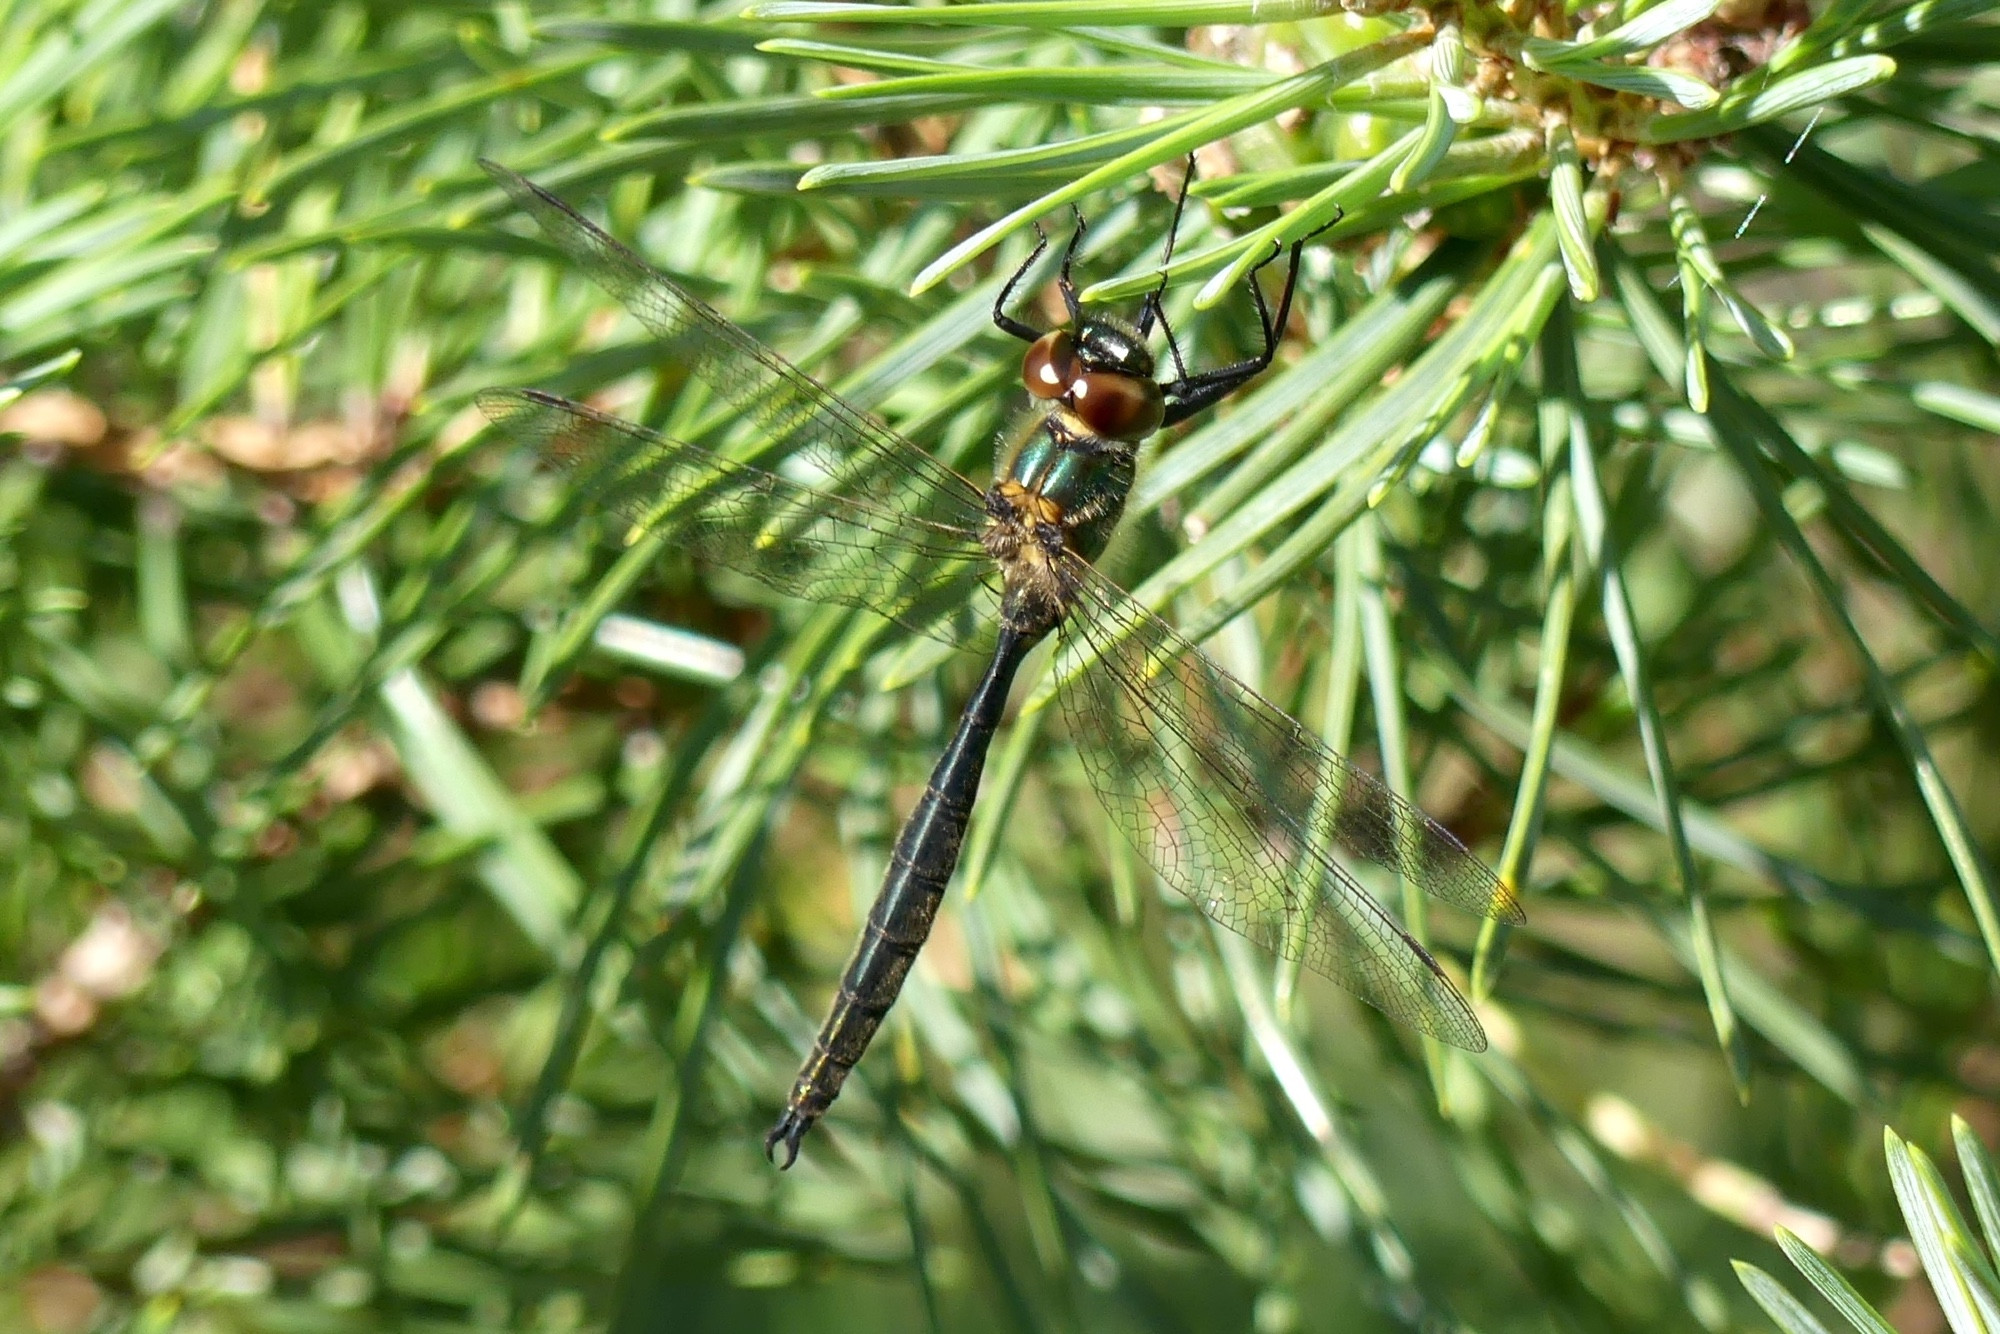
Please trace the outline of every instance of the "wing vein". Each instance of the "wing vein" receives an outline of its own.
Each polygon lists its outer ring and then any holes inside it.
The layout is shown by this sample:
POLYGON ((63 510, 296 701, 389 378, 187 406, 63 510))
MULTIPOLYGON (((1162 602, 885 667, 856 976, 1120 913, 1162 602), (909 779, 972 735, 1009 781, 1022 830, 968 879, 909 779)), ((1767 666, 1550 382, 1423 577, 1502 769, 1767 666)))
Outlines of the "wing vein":
POLYGON ((1374 862, 1408 877, 1426 891, 1482 914, 1518 921, 1520 908, 1499 881, 1444 828, 1324 744, 1282 711, 1223 669, 1083 561, 1072 561, 1066 579, 1073 592, 1065 650, 1096 657, 1061 693, 1093 784, 1111 816, 1166 880, 1211 918, 1285 957, 1298 960, 1419 1030, 1463 1048, 1484 1049, 1485 1037, 1469 1006, 1432 958, 1369 893, 1332 851, 1374 862))

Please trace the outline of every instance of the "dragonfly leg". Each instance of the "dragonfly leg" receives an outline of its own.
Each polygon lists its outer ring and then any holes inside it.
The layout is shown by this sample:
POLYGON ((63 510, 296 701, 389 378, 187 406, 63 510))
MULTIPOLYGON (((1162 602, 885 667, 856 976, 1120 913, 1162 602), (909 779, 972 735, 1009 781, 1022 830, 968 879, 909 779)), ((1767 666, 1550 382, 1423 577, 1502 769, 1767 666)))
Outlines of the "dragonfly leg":
POLYGON ((1165 336, 1175 368, 1177 379, 1169 384, 1175 385, 1184 384, 1191 379, 1176 339, 1163 309, 1155 305, 1153 311, 1165 336))
MULTIPOLYGON (((1031 343, 1041 338, 1042 331, 1007 314, 1005 307, 1011 300, 1016 288, 1047 248, 1047 236, 1040 224, 1036 224, 1037 245, 1002 288, 993 307, 994 324, 1006 333, 1031 343)), ((1075 226, 1064 251, 1058 282, 1072 325, 1081 319, 1080 305, 1072 273, 1072 264, 1086 232, 1087 225, 1082 214, 1072 206, 1075 226)))
MULTIPOLYGON (((1195 156, 1189 153, 1160 263, 1158 284, 1146 297, 1137 326, 1139 335, 1143 338, 1149 335, 1152 325, 1157 318, 1165 329, 1165 318, 1161 303, 1168 284, 1168 270, 1195 169, 1195 156)), ((1173 354, 1178 375, 1185 380, 1187 374, 1177 346, 1168 330, 1168 342, 1173 354)))
POLYGON ((1041 337, 1042 331, 1007 314, 1006 309, 1017 286, 1046 251, 1048 240, 1046 232, 1038 223, 1034 228, 1037 238, 1035 247, 1004 285, 996 298, 992 312, 994 323, 1003 331, 1026 342, 1033 343, 1041 337))
POLYGON ((1081 322, 1081 307, 1071 270, 1073 261, 1079 250, 1086 233, 1087 225, 1083 213, 1072 203, 1071 210, 1074 220, 1074 228, 1065 249, 1058 279, 1058 287, 1064 301, 1070 323, 1075 326, 1081 322))
MULTIPOLYGON (((1271 255, 1256 265, 1247 276, 1264 342, 1257 354, 1235 363, 1190 376, 1183 371, 1180 378, 1161 387, 1165 403, 1162 426, 1173 425, 1218 402, 1269 367, 1275 355, 1278 336, 1289 317, 1303 241, 1293 243, 1277 321, 1273 321, 1256 275, 1282 252, 1280 245, 1274 241, 1271 255)), ((1176 354, 1177 370, 1182 368, 1176 354)), ((1172 346, 1171 329, 1167 332, 1172 346)))
MULTIPOLYGON (((1162 426, 1171 426, 1220 401, 1270 366, 1275 354, 1278 340, 1289 319, 1304 243, 1339 221, 1338 216, 1311 233, 1294 241, 1289 248, 1288 272, 1274 321, 1256 277, 1285 250, 1274 240, 1271 253, 1261 261, 1246 276, 1263 335, 1263 344, 1258 353, 1241 361, 1193 375, 1181 371, 1180 378, 1161 386, 1165 405, 1162 426)), ((1176 351, 1177 370, 1181 369, 1176 351)), ((1171 329, 1167 333, 1172 347, 1171 329)))

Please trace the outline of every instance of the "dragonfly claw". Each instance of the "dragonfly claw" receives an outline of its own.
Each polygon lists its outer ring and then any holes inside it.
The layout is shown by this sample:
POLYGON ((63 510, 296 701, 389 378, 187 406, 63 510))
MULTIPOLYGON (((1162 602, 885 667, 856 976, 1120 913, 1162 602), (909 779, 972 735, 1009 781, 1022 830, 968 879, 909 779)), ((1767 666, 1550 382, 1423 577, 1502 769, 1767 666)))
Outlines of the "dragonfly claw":
POLYGON ((797 1159, 801 1141, 813 1123, 813 1119, 792 1108, 788 1108, 766 1136, 764 1143, 767 1159, 781 1170, 788 1170, 797 1159), (777 1147, 783 1143, 785 1155, 783 1162, 778 1161, 777 1147))

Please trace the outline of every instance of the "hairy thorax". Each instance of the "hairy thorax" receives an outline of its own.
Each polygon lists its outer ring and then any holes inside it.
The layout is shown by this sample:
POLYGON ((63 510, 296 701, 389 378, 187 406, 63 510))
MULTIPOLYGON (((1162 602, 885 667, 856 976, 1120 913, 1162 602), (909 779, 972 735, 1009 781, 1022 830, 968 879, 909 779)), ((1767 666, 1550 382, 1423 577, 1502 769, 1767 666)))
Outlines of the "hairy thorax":
POLYGON ((1095 434, 1072 414, 1059 407, 1029 415, 1003 450, 1000 477, 986 493, 988 526, 981 539, 1005 578, 1003 613, 1014 629, 1037 636, 1045 634, 1066 616, 1073 600, 1076 563, 1096 560, 1120 517, 1133 477, 1134 445, 1095 434))

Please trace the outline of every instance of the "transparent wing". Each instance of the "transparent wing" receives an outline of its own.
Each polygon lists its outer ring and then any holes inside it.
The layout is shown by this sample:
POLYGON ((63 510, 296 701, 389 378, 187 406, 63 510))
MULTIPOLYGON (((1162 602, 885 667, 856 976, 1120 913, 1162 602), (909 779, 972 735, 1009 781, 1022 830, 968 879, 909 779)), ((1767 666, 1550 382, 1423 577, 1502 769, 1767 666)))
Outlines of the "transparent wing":
POLYGON ((1337 858, 1359 857, 1400 873, 1429 893, 1484 916, 1521 922, 1521 909, 1505 887, 1443 827, 1323 744, 1288 715, 1224 670, 1084 562, 1071 559, 1067 573, 1075 604, 1063 628, 1065 655, 1094 654, 1097 660, 1061 691, 1065 712, 1094 786, 1115 821, 1164 878, 1207 915, 1283 957, 1299 960, 1398 1020, 1454 1046, 1483 1051, 1487 1038, 1469 1006, 1429 954, 1398 925, 1337 858))
POLYGON ((895 504, 832 495, 538 390, 497 390, 480 395, 479 405, 500 431, 536 450, 550 465, 570 472, 581 495, 625 518, 641 533, 664 532, 695 556, 738 570, 787 595, 871 610, 947 643, 960 643, 966 630, 949 616, 993 572, 990 559, 973 531, 916 518, 895 504))
POLYGON ((536 221, 551 242, 665 342, 664 356, 703 382, 736 411, 740 424, 755 437, 757 456, 768 460, 808 451, 834 476, 833 489, 859 494, 889 486, 905 511, 974 529, 984 522, 983 492, 975 484, 832 393, 650 265, 555 196, 499 165, 482 159, 481 166, 536 221))

